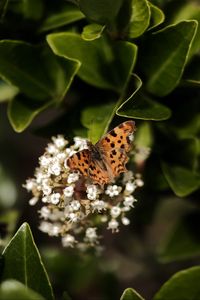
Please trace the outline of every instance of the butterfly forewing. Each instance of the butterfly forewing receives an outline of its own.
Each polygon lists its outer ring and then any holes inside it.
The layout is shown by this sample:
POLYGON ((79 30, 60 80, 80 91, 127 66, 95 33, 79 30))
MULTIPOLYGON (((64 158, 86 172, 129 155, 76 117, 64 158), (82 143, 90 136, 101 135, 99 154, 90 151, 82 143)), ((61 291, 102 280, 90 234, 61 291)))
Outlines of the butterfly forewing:
POLYGON ((127 121, 123 123, 116 127, 105 135, 96 145, 102 155, 102 157, 105 162, 107 169, 109 173, 112 173, 113 177, 118 176, 121 172, 126 172, 126 168, 125 165, 128 161, 127 152, 129 152, 131 148, 131 141, 132 143, 131 135, 133 135, 135 129, 135 125, 134 121, 127 121))
POLYGON ((91 154, 89 149, 85 149, 83 150, 78 152, 74 154, 70 157, 69 157, 67 161, 67 165, 69 166, 71 170, 76 170, 80 171, 81 174, 85 176, 88 176, 88 169, 90 164, 91 158, 91 154))

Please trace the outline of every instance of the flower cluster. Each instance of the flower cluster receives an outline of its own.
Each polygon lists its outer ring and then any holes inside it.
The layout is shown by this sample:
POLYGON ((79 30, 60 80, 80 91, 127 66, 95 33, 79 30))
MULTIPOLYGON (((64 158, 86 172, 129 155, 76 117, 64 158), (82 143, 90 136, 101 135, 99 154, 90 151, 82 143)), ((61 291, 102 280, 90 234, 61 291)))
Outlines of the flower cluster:
POLYGON ((76 172, 71 171, 67 165, 67 159, 76 152, 81 150, 87 148, 87 140, 79 137, 74 137, 74 144, 69 146, 67 141, 63 136, 59 135, 52 138, 52 142, 48 144, 45 152, 39 159, 39 166, 35 171, 34 178, 28 179, 24 186, 28 191, 32 192, 33 197, 29 201, 30 205, 35 205, 39 200, 40 206, 39 214, 41 219, 39 229, 51 236, 60 236, 64 247, 76 247, 84 249, 90 246, 95 246, 99 243, 100 235, 100 223, 113 232, 118 232, 120 224, 129 225, 130 221, 127 217, 127 213, 133 208, 136 200, 133 195, 135 189, 142 186, 143 182, 139 174, 134 175, 132 171, 128 171, 118 178, 113 184, 105 185, 103 189, 98 184, 94 184, 76 172))

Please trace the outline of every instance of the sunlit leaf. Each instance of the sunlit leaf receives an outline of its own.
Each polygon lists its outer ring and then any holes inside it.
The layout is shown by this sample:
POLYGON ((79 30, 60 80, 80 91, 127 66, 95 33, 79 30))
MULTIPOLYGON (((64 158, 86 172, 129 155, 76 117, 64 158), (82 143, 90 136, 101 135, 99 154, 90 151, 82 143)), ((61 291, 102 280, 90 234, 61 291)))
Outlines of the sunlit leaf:
POLYGON ((165 18, 165 16, 162 10, 158 7, 150 2, 148 2, 149 6, 150 6, 151 16, 150 21, 150 25, 148 29, 148 30, 152 29, 156 27, 162 23, 164 22, 165 18))
POLYGON ((84 40, 89 41, 96 39, 100 37, 105 27, 105 26, 98 24, 88 24, 90 25, 86 25, 83 29, 82 35, 81 35, 84 40))

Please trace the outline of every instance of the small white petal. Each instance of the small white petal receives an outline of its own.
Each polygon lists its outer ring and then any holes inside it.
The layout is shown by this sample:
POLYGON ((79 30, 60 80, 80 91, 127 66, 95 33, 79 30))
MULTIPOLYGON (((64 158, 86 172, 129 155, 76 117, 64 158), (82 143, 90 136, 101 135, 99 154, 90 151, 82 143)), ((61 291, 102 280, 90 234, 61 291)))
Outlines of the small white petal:
POLYGON ((55 193, 50 196, 50 201, 52 204, 57 205, 60 201, 61 196, 60 193, 55 193))
POLYGON ((65 247, 74 247, 74 244, 78 242, 74 239, 76 238, 70 234, 66 234, 66 235, 62 237, 62 245, 65 247))
POLYGON ((74 186, 69 186, 65 188, 63 192, 66 198, 67 197, 72 197, 72 196, 74 192, 74 186))
POLYGON ((121 211, 120 207, 116 206, 113 206, 111 209, 110 213, 113 218, 117 218, 121 213, 121 211))
POLYGON ((33 206, 38 202, 39 198, 38 197, 34 197, 30 199, 29 202, 30 205, 33 206))
POLYGON ((108 224, 108 229, 111 229, 112 231, 113 232, 118 231, 119 222, 114 219, 112 219, 108 224))
POLYGON ((124 217, 122 219, 121 218, 122 224, 126 226, 130 224, 130 220, 126 217, 124 217))
POLYGON ((74 200, 70 203, 70 207, 71 207, 73 211, 78 211, 80 207, 81 206, 79 201, 75 200, 74 200))

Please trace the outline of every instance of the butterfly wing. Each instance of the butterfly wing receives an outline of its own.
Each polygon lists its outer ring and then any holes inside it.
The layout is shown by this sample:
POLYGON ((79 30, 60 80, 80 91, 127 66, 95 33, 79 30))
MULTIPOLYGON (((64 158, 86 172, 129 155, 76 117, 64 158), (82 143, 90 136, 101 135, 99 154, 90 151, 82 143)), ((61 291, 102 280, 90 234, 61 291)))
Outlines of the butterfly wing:
POLYGON ((92 159, 89 168, 89 173, 88 171, 90 178, 91 178, 93 183, 96 183, 102 185, 107 184, 110 180, 110 178, 106 167, 103 161, 102 160, 92 159))
POLYGON ((117 176, 121 173, 126 171, 125 163, 126 164, 128 160, 127 154, 131 148, 132 140, 131 136, 132 136, 135 130, 135 121, 127 121, 122 123, 109 132, 95 145, 101 154, 103 160, 104 160, 109 176, 110 180, 117 176))
POLYGON ((81 174, 85 176, 88 176, 88 171, 91 159, 91 154, 89 149, 85 149, 83 150, 78 152, 74 154, 70 157, 68 158, 67 163, 67 164, 70 168, 72 170, 80 171, 81 174))

